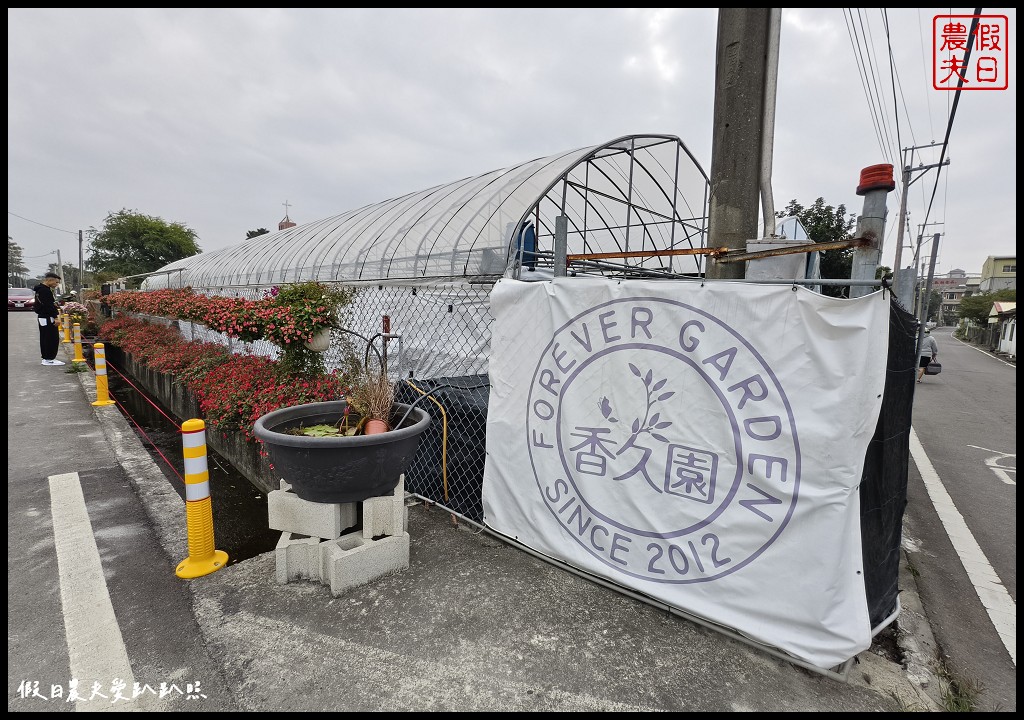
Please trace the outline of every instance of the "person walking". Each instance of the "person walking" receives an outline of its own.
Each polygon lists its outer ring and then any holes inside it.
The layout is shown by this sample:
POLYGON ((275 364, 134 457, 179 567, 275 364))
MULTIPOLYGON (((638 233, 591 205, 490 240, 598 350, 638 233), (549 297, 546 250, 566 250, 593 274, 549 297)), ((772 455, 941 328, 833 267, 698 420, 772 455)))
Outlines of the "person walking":
POLYGON ((926 328, 921 347, 917 382, 922 383, 927 367, 933 360, 937 360, 938 352, 937 343, 930 333, 930 329, 926 328))
POLYGON ((41 364, 48 366, 60 366, 66 364, 56 358, 60 343, 59 330, 57 324, 59 313, 53 290, 60 282, 60 276, 52 272, 47 272, 42 282, 34 287, 35 297, 34 308, 37 315, 40 337, 41 364))

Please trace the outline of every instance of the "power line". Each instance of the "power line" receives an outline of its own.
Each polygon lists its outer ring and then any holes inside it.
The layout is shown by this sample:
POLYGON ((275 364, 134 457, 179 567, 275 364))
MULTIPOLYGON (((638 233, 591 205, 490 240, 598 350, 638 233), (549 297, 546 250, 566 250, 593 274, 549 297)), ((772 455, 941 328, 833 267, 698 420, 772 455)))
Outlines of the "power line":
POLYGON ((24 217, 10 211, 7 213, 14 216, 18 218, 37 225, 61 232, 77 235, 78 231, 71 231, 53 227, 24 217))
POLYGON ((843 9, 850 41, 866 101, 866 107, 871 121, 874 127, 879 146, 884 158, 889 156, 883 136, 878 114, 874 106, 874 98, 870 90, 868 80, 868 61, 865 57, 865 53, 861 46, 860 36, 854 23, 852 13, 848 13, 848 9, 843 9))
MULTIPOLYGON (((954 119, 961 95, 964 76, 958 74, 958 81, 949 117, 948 119, 939 162, 940 166, 937 171, 935 182, 925 215, 925 223, 927 223, 935 198, 939 184, 939 180, 942 176, 941 165, 947 151, 954 119)), ((974 16, 968 38, 962 69, 966 72, 977 33, 977 25, 983 8, 975 8, 974 16)))

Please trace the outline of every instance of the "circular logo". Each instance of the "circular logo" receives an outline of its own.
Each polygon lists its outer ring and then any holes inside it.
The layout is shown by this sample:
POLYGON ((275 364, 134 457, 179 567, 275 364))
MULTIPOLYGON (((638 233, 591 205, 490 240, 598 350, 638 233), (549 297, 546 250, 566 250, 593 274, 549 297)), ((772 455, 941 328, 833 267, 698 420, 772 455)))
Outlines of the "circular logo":
POLYGON ((535 367, 528 396, 527 440, 533 473, 546 506, 564 529, 591 555, 617 572, 652 581, 677 584, 709 581, 730 574, 754 560, 783 533, 797 503, 800 475, 799 443, 791 407, 774 372, 751 344, 732 327, 705 311, 672 300, 642 297, 610 301, 577 315, 557 331, 535 367))

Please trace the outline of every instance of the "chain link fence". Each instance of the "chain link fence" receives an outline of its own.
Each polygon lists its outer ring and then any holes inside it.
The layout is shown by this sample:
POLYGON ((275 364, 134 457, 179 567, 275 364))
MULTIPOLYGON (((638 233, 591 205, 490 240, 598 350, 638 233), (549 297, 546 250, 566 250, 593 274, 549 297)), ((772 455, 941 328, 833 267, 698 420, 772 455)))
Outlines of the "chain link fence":
MULTIPOLYGON (((489 385, 487 372, 492 318, 488 305, 493 282, 445 282, 357 285, 353 301, 339 311, 342 329, 334 329, 330 348, 323 355, 325 370, 343 369, 353 352, 361 359, 369 352, 380 352, 396 389, 396 402, 414 404, 431 414, 432 424, 421 437, 419 448, 405 475, 407 491, 477 523, 484 521, 481 496, 485 449, 486 420, 489 385)), ((278 346, 262 339, 248 344, 200 325, 181 321, 179 327, 184 339, 223 344, 235 352, 278 358, 278 346)), ((260 299, 266 296, 270 287, 237 286, 233 287, 192 287, 199 294, 260 299)))

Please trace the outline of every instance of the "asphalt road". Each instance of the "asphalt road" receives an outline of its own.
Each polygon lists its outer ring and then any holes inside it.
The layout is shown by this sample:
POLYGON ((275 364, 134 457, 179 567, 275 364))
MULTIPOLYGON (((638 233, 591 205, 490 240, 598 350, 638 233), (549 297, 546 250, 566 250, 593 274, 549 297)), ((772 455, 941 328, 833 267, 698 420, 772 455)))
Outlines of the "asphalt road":
POLYGON ((918 575, 918 583, 943 662, 966 689, 980 689, 979 710, 1016 711, 1015 623, 1016 619, 1016 366, 952 337, 950 327, 931 331, 938 343, 942 374, 926 377, 916 387, 912 425, 920 444, 917 454, 912 441, 904 543, 918 575))

